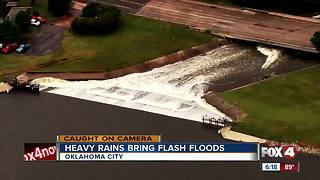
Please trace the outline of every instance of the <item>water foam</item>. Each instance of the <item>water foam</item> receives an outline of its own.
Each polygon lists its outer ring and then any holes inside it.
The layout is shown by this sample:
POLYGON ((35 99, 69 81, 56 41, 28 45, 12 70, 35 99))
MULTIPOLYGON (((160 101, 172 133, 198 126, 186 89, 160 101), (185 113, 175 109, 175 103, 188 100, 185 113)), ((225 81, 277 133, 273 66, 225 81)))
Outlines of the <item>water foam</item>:
POLYGON ((278 61, 281 54, 281 51, 276 49, 269 48, 260 46, 258 46, 257 49, 259 51, 266 56, 267 56, 267 58, 265 62, 262 66, 262 69, 266 69, 275 63, 276 63, 277 59, 278 61))
POLYGON ((228 74, 240 71, 249 71, 261 66, 260 61, 257 65, 257 59, 248 57, 252 54, 252 50, 233 45, 227 45, 212 51, 204 55, 199 56, 183 61, 172 64, 143 73, 136 73, 117 78, 100 81, 81 81, 71 82, 63 80, 51 78, 43 78, 34 80, 33 82, 41 85, 43 89, 48 88, 48 92, 93 101, 150 112, 192 120, 201 122, 204 115, 217 118, 226 118, 231 121, 226 115, 207 103, 202 97, 206 92, 210 84, 214 80, 225 77, 228 74))

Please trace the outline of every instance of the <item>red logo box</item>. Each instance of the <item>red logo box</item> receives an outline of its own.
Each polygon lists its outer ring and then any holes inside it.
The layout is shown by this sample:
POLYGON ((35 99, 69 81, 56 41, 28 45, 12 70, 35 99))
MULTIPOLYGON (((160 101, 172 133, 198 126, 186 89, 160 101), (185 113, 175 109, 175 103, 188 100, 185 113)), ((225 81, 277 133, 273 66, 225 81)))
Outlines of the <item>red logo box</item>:
POLYGON ((55 161, 56 159, 56 143, 25 143, 24 146, 24 161, 55 161))

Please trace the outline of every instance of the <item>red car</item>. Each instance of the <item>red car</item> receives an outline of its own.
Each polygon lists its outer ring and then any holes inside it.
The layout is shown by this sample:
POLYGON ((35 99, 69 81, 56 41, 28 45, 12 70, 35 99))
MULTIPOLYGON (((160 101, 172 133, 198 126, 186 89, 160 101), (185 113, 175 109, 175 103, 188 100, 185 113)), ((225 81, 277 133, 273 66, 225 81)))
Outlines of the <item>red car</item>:
POLYGON ((3 49, 2 47, 1 51, 3 54, 7 54, 15 50, 18 46, 18 44, 16 43, 9 43, 11 44, 7 44, 3 49))
POLYGON ((32 19, 36 19, 40 21, 42 23, 40 24, 44 24, 47 23, 47 19, 41 16, 32 16, 32 19))

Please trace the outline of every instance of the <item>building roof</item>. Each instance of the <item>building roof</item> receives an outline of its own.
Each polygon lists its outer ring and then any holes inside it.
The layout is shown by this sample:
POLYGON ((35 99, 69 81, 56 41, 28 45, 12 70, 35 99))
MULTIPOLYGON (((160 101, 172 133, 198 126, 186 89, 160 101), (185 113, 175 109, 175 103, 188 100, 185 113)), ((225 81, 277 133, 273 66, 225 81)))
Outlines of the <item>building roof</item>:
POLYGON ((15 7, 10 5, 15 5, 13 4, 18 2, 15 0, 0 0, 0 18, 5 18, 10 11, 12 7, 15 7))

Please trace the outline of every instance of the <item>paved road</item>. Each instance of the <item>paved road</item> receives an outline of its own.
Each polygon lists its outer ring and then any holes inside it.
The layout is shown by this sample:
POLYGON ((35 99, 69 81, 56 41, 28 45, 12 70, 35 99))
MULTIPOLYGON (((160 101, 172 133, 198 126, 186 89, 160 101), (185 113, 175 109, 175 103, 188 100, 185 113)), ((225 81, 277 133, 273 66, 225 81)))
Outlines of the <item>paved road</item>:
POLYGON ((0 94, 0 138, 1 142, 0 155, 0 178, 7 180, 42 180, 65 179, 69 180, 108 179, 152 180, 161 179, 181 179, 185 180, 192 179, 221 179, 225 180, 230 179, 244 180, 255 179, 288 179, 292 180, 303 179, 316 179, 319 175, 318 169, 320 157, 300 154, 295 161, 301 161, 301 173, 297 174, 293 173, 282 174, 276 173, 260 173, 260 162, 73 162, 47 162, 31 163, 23 162, 23 143, 42 142, 55 142, 55 135, 62 134, 162 134, 162 141, 175 142, 209 142, 224 141, 211 129, 204 129, 200 123, 134 110, 60 96, 42 93, 38 96, 19 92, 14 92, 10 94, 0 94))
POLYGON ((55 22, 50 22, 39 27, 39 32, 29 41, 32 45, 30 49, 27 53, 34 55, 43 55, 54 52, 60 47, 64 38, 64 33, 65 33, 67 29, 71 28, 71 23, 74 18, 74 17, 78 16, 85 5, 85 4, 74 2, 74 7, 70 10, 70 14, 63 17, 54 21, 55 22))
POLYGON ((135 14, 136 13, 150 1, 151 0, 92 0, 90 1, 96 2, 107 5, 114 5, 126 12, 131 14, 135 14))
POLYGON ((26 53, 33 55, 43 55, 54 52, 55 51, 59 48, 63 40, 64 34, 66 30, 66 28, 49 24, 49 23, 43 25, 39 28, 39 32, 30 40, 31 46, 30 50, 26 53))
MULTIPOLYGON (((205 30, 210 30, 215 33, 221 33, 228 37, 258 42, 263 42, 267 44, 271 44, 285 47, 307 51, 316 52, 309 40, 312 37, 313 33, 320 30, 320 20, 318 23, 314 20, 309 18, 295 17, 281 14, 281 16, 266 12, 232 8, 227 8, 222 6, 202 3, 186 0, 153 0, 146 5, 136 14, 143 16, 181 24, 187 25, 193 28, 205 30)), ((100 0, 104 2, 108 0, 100 0)))

